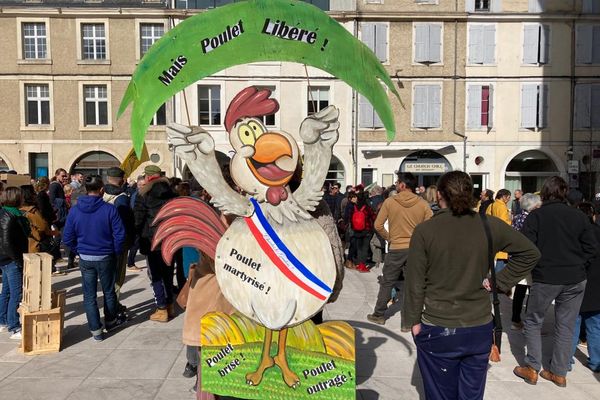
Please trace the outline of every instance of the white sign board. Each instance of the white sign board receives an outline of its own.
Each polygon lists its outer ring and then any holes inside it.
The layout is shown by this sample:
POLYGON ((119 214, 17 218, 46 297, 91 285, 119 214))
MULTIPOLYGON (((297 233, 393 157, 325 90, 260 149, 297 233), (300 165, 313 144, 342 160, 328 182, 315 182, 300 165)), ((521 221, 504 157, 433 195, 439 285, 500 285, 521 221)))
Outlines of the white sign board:
POLYGON ((577 160, 569 160, 568 163, 568 173, 571 174, 575 174, 579 173, 579 161, 577 160))
POLYGON ((412 163, 406 163, 404 166, 404 172, 419 173, 442 173, 446 172, 446 163, 422 163, 414 162, 412 163))

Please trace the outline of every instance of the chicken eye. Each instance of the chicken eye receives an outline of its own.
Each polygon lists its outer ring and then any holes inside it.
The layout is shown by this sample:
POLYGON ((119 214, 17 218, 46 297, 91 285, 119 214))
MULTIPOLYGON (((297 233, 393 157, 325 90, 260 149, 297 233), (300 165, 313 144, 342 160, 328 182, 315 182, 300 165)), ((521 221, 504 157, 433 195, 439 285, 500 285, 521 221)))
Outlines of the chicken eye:
POLYGON ((250 121, 249 123, 248 121, 248 126, 252 129, 254 133, 256 138, 257 138, 265 132, 265 129, 258 123, 254 121, 250 121))
POLYGON ((245 124, 240 126, 238 130, 238 134, 241 141, 244 145, 254 145, 254 144, 256 140, 255 135, 253 129, 249 126, 245 124))

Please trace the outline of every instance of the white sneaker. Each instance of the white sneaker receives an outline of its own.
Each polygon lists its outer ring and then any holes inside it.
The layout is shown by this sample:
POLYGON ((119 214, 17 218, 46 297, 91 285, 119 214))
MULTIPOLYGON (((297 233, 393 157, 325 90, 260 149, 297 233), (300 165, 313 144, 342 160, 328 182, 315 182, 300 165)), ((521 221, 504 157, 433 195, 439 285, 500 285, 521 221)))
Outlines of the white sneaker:
POLYGON ((20 331, 13 333, 10 337, 10 339, 17 340, 22 340, 22 335, 21 331, 20 331))
POLYGON ((8 330, 7 326, 5 325, 0 325, 0 333, 5 332, 9 331, 8 330))

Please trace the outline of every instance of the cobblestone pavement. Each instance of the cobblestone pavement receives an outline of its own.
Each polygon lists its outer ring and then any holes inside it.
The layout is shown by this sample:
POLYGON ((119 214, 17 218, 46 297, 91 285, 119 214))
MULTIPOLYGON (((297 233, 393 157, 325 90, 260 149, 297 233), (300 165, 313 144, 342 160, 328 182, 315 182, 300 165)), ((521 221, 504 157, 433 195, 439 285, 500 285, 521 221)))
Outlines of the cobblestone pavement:
MULTIPOLYGON (((10 340, 7 333, 0 333, 0 399, 56 400, 63 399, 109 399, 113 400, 128 399, 195 399, 190 390, 194 382, 181 376, 185 362, 185 349, 181 342, 182 315, 166 324, 147 321, 154 305, 146 269, 139 272, 128 272, 122 299, 133 317, 126 327, 112 334, 102 342, 96 343, 90 338, 82 305, 82 295, 79 272, 73 269, 67 276, 53 277, 53 289, 67 289, 63 350, 55 355, 26 356, 18 352, 16 341, 10 340)), ((421 379, 415 363, 415 347, 409 334, 400 332, 399 304, 395 304, 389 311, 390 317, 384 326, 370 324, 365 318, 372 310, 378 288, 377 277, 379 270, 375 269, 371 273, 361 274, 355 271, 347 271, 343 291, 338 301, 326 307, 324 318, 346 320, 356 328, 357 364, 357 399, 372 400, 424 399, 421 379)), ((562 389, 542 380, 535 386, 526 385, 512 374, 512 369, 523 356, 523 334, 510 331, 503 339, 504 349, 502 362, 490 366, 485 398, 506 400, 535 398, 569 400, 600 398, 600 374, 594 374, 581 364, 585 359, 585 348, 580 348, 574 370, 568 377, 568 388, 562 389)), ((546 326, 546 353, 549 353, 552 320, 548 319, 546 326)), ((510 316, 510 300, 504 299, 504 316, 510 316)))

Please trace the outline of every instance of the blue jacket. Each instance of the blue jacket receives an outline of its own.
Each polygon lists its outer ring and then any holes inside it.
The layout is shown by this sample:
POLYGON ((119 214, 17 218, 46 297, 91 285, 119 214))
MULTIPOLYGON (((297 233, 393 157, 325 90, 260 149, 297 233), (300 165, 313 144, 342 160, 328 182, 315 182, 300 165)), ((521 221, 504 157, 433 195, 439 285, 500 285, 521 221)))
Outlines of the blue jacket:
POLYGON ((70 210, 63 233, 63 243, 71 249, 80 254, 101 256, 121 253, 123 249, 123 245, 125 241, 125 230, 122 222, 116 207, 103 201, 103 197, 86 195, 79 198, 77 204, 70 210))

